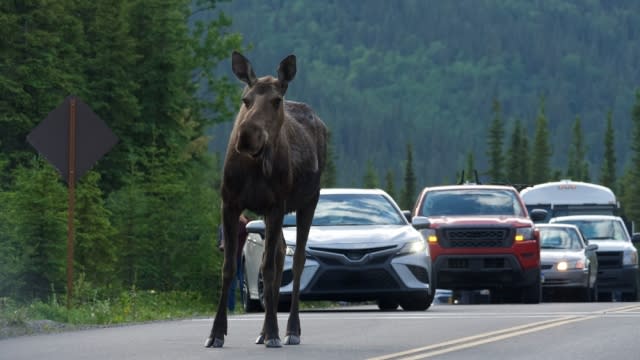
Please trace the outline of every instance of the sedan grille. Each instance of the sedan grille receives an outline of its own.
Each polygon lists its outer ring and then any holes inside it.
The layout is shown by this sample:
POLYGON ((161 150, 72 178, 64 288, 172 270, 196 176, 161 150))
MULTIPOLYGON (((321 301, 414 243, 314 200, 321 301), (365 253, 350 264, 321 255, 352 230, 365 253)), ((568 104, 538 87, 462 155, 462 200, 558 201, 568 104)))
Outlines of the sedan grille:
POLYGON ((446 248, 460 248, 464 247, 468 248, 491 247, 489 248, 511 247, 512 243, 510 235, 512 231, 508 228, 453 228, 451 229, 444 229, 441 245, 446 248))
MULTIPOLYGON (((395 248, 395 245, 386 246, 360 249, 342 249, 326 248, 310 247, 309 249, 313 251, 313 256, 318 260, 325 261, 329 263, 335 263, 335 254, 341 255, 352 261, 358 261, 368 254, 372 254, 383 251, 395 248), (324 257, 324 253, 329 256, 324 257)), ((388 256, 375 256, 371 259, 373 263, 386 261, 388 256)))
POLYGON ((373 269, 366 271, 356 271, 334 270, 327 271, 321 275, 313 286, 313 291, 343 291, 364 290, 379 289, 377 290, 399 289, 400 287, 396 280, 386 271, 382 269, 373 269))

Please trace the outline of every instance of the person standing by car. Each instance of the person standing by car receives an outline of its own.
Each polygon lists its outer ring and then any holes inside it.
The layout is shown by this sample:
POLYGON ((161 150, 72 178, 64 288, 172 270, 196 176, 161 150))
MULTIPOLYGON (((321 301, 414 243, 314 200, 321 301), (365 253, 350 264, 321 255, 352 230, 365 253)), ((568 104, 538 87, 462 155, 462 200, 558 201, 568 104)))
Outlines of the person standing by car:
MULTIPOLYGON (((235 308, 236 290, 241 284, 243 277, 243 268, 241 261, 242 253, 247 236, 246 224, 250 221, 244 214, 241 214, 238 222, 238 241, 236 261, 236 277, 234 281, 233 280, 229 289, 228 304, 227 303, 228 310, 233 312, 235 308)), ((220 251, 224 251, 224 233, 222 225, 219 226, 219 234, 218 247, 220 251)))

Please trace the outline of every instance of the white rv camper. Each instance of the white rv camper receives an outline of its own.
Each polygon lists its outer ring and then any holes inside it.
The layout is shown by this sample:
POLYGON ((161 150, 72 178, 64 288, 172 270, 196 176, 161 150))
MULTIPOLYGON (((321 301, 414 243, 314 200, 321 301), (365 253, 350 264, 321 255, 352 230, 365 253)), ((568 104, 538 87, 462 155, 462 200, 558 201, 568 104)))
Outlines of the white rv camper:
POLYGON ((535 208, 547 210, 549 216, 542 222, 548 222, 549 218, 560 216, 592 214, 599 215, 618 215, 619 204, 614 193, 607 187, 590 183, 566 180, 544 183, 522 189, 521 196, 528 210, 530 211, 535 208))

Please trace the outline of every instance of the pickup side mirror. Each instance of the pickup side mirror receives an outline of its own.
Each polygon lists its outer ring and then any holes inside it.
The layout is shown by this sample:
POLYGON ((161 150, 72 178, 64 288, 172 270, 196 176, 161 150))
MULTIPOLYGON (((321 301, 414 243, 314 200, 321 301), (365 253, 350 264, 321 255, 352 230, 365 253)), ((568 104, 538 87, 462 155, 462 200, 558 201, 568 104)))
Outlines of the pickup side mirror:
POLYGON ((430 222, 428 218, 423 216, 414 216, 411 222, 414 228, 418 229, 416 230, 421 230, 430 228, 430 222))
POLYGON ((537 222, 541 221, 546 219, 548 212, 546 210, 542 209, 532 209, 529 214, 532 221, 537 222))
POLYGON ((640 233, 634 233, 632 236, 632 243, 635 244, 640 244, 640 233))
POLYGON ((584 249, 587 251, 596 251, 598 249, 598 245, 596 244, 588 244, 586 248, 584 249))

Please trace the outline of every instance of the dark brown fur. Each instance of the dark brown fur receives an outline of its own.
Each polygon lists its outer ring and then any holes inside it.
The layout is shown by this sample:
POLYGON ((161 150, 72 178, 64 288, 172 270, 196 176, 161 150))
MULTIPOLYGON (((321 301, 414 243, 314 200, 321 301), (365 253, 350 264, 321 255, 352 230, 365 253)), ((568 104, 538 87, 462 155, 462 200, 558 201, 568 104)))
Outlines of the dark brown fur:
MULTIPOLYGON (((320 180, 326 157, 327 130, 320 118, 305 104, 283 100, 288 84, 294 78, 296 71, 296 58, 292 54, 280 62, 277 78, 267 76, 257 79, 249 61, 235 51, 232 56, 232 68, 235 75, 248 85, 243 92, 243 103, 238 112, 230 138, 223 170, 222 195, 222 219, 225 239, 237 239, 237 220, 242 211, 247 209, 264 216, 266 227, 265 248, 261 267, 264 286, 265 318, 262 330, 256 343, 263 343, 268 347, 281 347, 277 319, 277 308, 284 258, 285 246, 282 234, 282 222, 285 213, 297 211, 297 239, 293 268, 293 290, 285 340, 285 344, 299 344, 301 331, 299 316, 299 284, 305 260, 305 248, 312 219, 319 196, 320 180)), ((236 241, 229 241, 225 246, 222 287, 216 315, 206 346, 222 347, 227 330, 227 316, 226 301, 230 284, 236 272, 236 241)))

